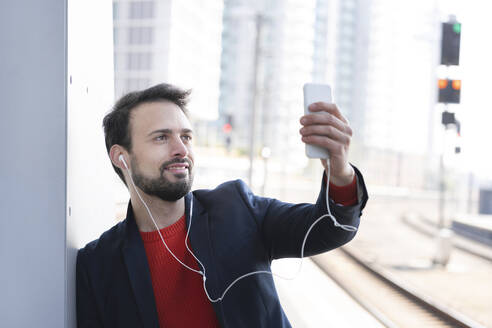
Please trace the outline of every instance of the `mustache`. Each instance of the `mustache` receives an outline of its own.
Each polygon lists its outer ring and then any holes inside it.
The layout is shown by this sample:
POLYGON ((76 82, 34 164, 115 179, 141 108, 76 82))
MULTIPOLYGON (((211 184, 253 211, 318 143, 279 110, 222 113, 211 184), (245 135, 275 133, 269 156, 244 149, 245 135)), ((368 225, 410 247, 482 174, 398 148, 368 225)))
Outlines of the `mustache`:
POLYGON ((173 164, 178 164, 187 163, 189 167, 188 168, 191 172, 192 165, 192 161, 187 158, 179 159, 181 158, 175 158, 173 159, 163 163, 160 168, 160 171, 161 175, 162 175, 166 167, 173 164))

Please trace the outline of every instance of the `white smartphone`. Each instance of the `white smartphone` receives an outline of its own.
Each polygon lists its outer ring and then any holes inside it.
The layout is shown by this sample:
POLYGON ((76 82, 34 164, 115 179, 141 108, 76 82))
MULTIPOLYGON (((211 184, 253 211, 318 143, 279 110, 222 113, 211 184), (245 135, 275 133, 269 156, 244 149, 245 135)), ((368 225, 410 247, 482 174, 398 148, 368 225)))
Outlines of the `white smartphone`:
MULTIPOLYGON (((327 84, 323 84, 307 83, 303 85, 304 101, 304 113, 307 114, 313 113, 314 114, 322 114, 322 112, 313 112, 309 111, 308 106, 313 103, 321 101, 328 103, 332 103, 332 96, 331 87, 327 84)), ((306 144, 306 154, 308 158, 313 158, 329 159, 329 154, 328 150, 322 147, 313 145, 306 144)))

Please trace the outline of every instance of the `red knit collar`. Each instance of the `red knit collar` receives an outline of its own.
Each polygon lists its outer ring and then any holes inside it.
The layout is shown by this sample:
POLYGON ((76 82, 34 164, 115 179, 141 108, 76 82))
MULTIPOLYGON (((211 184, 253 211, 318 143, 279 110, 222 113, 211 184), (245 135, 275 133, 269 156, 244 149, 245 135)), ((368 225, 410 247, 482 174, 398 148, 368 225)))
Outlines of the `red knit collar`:
MULTIPOLYGON (((186 224, 185 219, 184 213, 176 222, 169 226, 159 229, 164 239, 169 238, 181 232, 185 231, 186 224)), ((140 231, 140 234, 144 243, 149 242, 153 242, 161 239, 157 230, 146 232, 140 231)))

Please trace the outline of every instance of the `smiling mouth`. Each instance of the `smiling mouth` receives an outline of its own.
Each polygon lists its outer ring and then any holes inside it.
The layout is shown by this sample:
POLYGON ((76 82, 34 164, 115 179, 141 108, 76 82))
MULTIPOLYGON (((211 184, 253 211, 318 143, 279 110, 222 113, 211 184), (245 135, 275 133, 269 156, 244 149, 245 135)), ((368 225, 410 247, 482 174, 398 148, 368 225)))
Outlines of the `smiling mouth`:
POLYGON ((163 170, 168 171, 169 171, 173 173, 187 173, 189 168, 188 164, 184 163, 182 164, 173 164, 168 166, 163 170))

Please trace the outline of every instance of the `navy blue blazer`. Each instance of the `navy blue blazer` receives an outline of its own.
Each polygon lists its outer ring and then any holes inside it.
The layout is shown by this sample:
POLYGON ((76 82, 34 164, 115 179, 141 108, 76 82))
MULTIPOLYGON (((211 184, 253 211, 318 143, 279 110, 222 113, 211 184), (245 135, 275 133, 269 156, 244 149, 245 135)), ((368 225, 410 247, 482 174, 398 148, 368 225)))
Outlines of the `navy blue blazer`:
MULTIPOLYGON (((317 218, 326 213, 326 183, 323 182, 316 204, 292 204, 254 195, 243 181, 236 180, 221 184, 215 190, 197 190, 185 195, 185 210, 187 227, 189 223, 190 201, 193 197, 193 218, 189 237, 192 250, 206 268, 207 278, 207 288, 212 299, 219 297, 228 285, 238 277, 251 271, 264 270, 270 271, 271 260, 288 257, 300 257, 301 245, 306 232, 310 226, 317 218)), ((146 253, 129 203, 126 219, 101 235, 99 239, 91 242, 78 251, 76 272, 77 300, 77 320, 79 328, 92 327, 159 327, 158 318, 146 253)), ((280 305, 272 276, 268 274, 256 274, 241 280, 230 289, 221 302, 212 304, 221 327, 239 328, 244 327, 279 327, 283 328, 291 326, 280 305)), ((350 241, 356 234, 334 227, 331 219, 325 218, 315 225, 306 242, 305 256, 315 255, 336 248, 350 241)), ((358 226, 360 217, 368 198, 362 176, 356 168, 360 201, 354 206, 339 206, 330 201, 330 209, 340 223, 358 226)))

